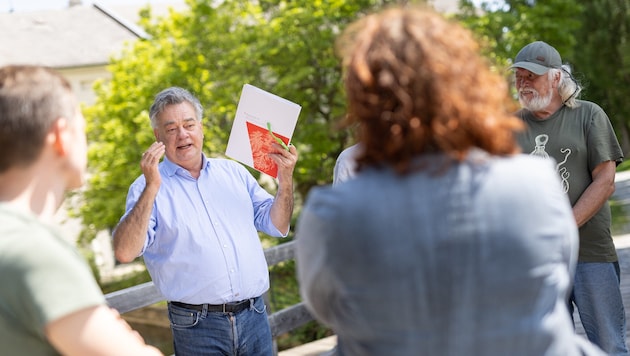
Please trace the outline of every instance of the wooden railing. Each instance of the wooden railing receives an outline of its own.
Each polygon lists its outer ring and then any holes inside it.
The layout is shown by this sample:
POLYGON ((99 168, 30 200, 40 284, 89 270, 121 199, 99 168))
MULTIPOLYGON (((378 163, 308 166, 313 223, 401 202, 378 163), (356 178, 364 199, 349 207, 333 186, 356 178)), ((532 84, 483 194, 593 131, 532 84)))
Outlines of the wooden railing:
MULTIPOLYGON (((122 314, 154 304, 164 300, 151 281, 142 284, 106 294, 105 296, 108 304, 117 310, 122 314)), ((269 317, 272 335, 275 338, 280 335, 287 333, 314 319, 301 302, 273 313, 269 317)), ((282 262, 294 259, 294 241, 290 241, 270 248, 265 250, 265 255, 268 265, 272 266, 282 262)))
MULTIPOLYGON (((109 305, 118 310, 121 314, 136 310, 164 300, 151 281, 142 284, 107 294, 106 299, 109 305)), ((273 313, 269 316, 272 335, 274 339, 301 326, 313 319, 302 302, 273 313)), ((268 265, 272 266, 284 261, 295 259, 294 251, 295 241, 290 241, 265 250, 265 255, 268 265)), ((613 199, 630 210, 630 171, 617 173, 615 181, 616 189, 613 199)), ((624 299, 630 298, 630 287, 625 287, 624 299)), ((577 332, 583 335, 584 331, 578 322, 577 332)), ((622 270, 622 276, 630 275, 622 270)), ((622 287, 630 284, 622 281, 622 287)), ((630 233, 630 225, 627 231, 623 233, 630 233)), ((578 320, 577 313, 573 317, 578 320)), ((630 322, 629 327, 628 335, 630 335, 630 322)), ((627 265, 622 263, 622 268, 627 265)), ((630 313, 630 308, 625 310, 630 313)), ((630 314, 626 318, 630 319, 630 314)))

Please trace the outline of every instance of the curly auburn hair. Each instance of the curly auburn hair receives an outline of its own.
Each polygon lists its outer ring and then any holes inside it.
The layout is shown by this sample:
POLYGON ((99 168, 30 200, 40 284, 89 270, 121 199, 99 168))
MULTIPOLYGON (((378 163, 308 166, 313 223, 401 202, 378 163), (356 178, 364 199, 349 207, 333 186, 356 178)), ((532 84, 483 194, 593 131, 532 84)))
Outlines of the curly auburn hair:
POLYGON ((343 125, 358 125, 357 139, 363 146, 362 153, 357 157, 358 169, 367 166, 391 166, 401 175, 420 168, 414 166, 414 159, 427 153, 443 153, 458 161, 463 160, 471 148, 479 148, 493 155, 508 155, 520 151, 513 135, 523 124, 511 114, 514 110, 514 103, 509 94, 507 79, 492 71, 486 59, 479 54, 479 46, 470 31, 427 8, 415 7, 397 7, 364 17, 349 26, 337 40, 336 49, 341 56, 348 104, 348 112, 343 125))

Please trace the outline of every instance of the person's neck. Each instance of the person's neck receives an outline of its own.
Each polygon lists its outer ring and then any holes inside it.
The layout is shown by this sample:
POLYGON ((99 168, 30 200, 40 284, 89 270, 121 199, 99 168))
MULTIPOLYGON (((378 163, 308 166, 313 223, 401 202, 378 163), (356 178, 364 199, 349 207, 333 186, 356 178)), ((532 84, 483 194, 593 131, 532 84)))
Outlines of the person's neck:
POLYGON ((178 165, 183 168, 186 169, 193 178, 198 179, 200 175, 201 171, 203 167, 203 156, 200 156, 200 159, 198 160, 183 162, 179 163, 178 165))
POLYGON ((60 179, 55 179, 55 174, 50 174, 50 171, 42 167, 32 166, 25 169, 21 168, 15 168, 11 169, 7 172, 0 174, 0 202, 8 204, 20 210, 33 213, 44 221, 51 221, 54 215, 63 201, 65 192, 65 187, 60 179))
POLYGON ((558 96, 554 96, 551 101, 549 105, 543 109, 538 111, 531 111, 534 116, 538 119, 542 120, 547 118, 554 114, 556 112, 564 105, 561 98, 558 96))

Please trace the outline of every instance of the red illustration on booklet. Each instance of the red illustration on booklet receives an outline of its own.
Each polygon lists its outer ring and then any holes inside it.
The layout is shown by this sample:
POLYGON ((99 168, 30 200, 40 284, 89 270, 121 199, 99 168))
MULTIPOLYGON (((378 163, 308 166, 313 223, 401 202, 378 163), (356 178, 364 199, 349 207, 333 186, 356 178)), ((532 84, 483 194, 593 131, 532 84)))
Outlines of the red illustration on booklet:
POLYGON ((248 84, 244 84, 236 110, 232 127, 226 148, 225 155, 273 178, 277 178, 278 168, 276 164, 270 157, 271 147, 274 142, 282 145, 288 145, 292 138, 301 109, 301 106, 284 98, 248 84))
MULTIPOLYGON (((247 129, 250 142, 254 168, 275 178, 277 177, 277 165, 269 156, 269 152, 271 152, 271 146, 275 141, 267 129, 250 122, 246 120, 247 129)), ((285 144, 289 144, 289 138, 283 136, 274 132, 274 135, 282 140, 285 144)))

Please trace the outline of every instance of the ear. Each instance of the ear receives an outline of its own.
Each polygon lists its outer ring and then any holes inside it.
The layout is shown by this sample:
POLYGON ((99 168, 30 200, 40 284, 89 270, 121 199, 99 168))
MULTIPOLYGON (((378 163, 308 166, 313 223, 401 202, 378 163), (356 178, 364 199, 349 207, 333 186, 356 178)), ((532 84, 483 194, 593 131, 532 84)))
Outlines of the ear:
POLYGON ((153 129, 153 132, 156 139, 156 142, 160 142, 159 134, 157 129, 153 129))
POLYGON ((53 148, 55 152, 61 156, 64 156, 68 154, 70 145, 70 136, 68 130, 68 122, 65 118, 61 117, 53 123, 49 132, 47 140, 51 143, 53 148))
POLYGON ((555 88, 558 88, 562 77, 562 75, 559 71, 554 77, 554 82, 553 84, 555 88))

